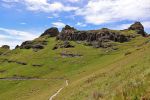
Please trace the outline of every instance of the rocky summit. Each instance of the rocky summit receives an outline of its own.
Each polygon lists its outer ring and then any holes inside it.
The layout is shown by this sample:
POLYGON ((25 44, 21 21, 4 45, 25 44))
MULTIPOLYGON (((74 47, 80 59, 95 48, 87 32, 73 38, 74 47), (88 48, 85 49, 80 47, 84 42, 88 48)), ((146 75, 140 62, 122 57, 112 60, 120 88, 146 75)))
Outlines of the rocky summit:
MULTIPOLYGON (((110 47, 112 46, 112 42, 119 42, 121 43, 131 41, 129 40, 133 38, 137 35, 147 36, 146 31, 145 33, 143 25, 139 22, 135 22, 135 23, 131 25, 128 29, 122 30, 113 30, 106 28, 104 28, 96 30, 87 30, 83 31, 75 29, 75 28, 68 25, 67 24, 64 28, 63 27, 61 32, 58 31, 58 28, 54 27, 48 29, 38 38, 51 37, 56 37, 57 42, 59 40, 64 41, 64 43, 58 43, 54 46, 53 50, 54 49, 61 47, 73 47, 71 46, 66 46, 67 41, 80 41, 97 48, 101 47, 105 48, 110 47), (135 33, 133 34, 129 34, 133 32, 135 33)), ((23 42, 21 46, 19 47, 22 49, 28 49, 32 48, 35 49, 39 49, 39 50, 44 48, 44 45, 46 45, 46 41, 38 41, 34 40, 36 41, 27 41, 23 42)))
POLYGON ((130 29, 128 30, 136 30, 138 34, 142 34, 140 35, 146 36, 147 35, 145 31, 144 32, 144 27, 143 26, 140 22, 136 22, 128 28, 130 29))

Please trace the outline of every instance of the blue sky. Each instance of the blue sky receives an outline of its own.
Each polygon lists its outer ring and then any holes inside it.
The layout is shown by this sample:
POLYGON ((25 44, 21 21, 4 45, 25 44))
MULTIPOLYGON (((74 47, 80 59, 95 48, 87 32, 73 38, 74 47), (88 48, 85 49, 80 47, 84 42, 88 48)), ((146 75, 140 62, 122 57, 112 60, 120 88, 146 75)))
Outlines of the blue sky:
POLYGON ((6 44, 11 46, 11 48, 14 48, 17 44, 21 44, 23 41, 27 40, 31 40, 37 37, 46 29, 54 26, 59 28, 59 30, 67 24, 68 24, 75 27, 76 28, 81 30, 98 29, 105 27, 115 29, 122 29, 127 28, 133 23, 136 21, 139 21, 144 25, 146 32, 150 33, 150 0, 0 0, 0 46, 6 44))

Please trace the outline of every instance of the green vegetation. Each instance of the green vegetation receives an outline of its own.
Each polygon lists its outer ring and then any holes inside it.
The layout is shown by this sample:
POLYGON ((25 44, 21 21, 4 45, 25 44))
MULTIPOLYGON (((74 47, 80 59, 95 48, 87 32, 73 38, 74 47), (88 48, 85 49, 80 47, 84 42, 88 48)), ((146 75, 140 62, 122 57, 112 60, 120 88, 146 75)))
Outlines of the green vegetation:
MULTIPOLYGON (((75 42, 71 41, 71 45, 75 46, 72 48, 61 48, 54 50, 51 49, 58 43, 54 38, 47 38, 37 39, 33 42, 39 41, 43 41, 43 39, 46 39, 48 45, 44 45, 44 49, 39 50, 35 52, 33 49, 17 49, 9 51, 4 55, 0 55, 0 78, 6 79, 10 79, 10 80, 0 80, 0 100, 48 100, 50 96, 54 94, 57 90, 65 84, 65 79, 69 80, 69 86, 63 89, 63 91, 54 99, 59 100, 102 100, 100 99, 109 100, 139 100, 141 99, 146 100, 150 99, 150 65, 150 37, 143 37, 139 35, 135 35, 135 38, 134 38, 128 42, 120 43, 112 43, 115 44, 113 47, 105 48, 94 48, 90 46, 83 45, 83 43, 75 42), (65 57, 60 54, 62 53, 74 54, 83 55, 76 57, 65 57), (11 80, 14 78, 23 78, 28 79, 26 80, 11 80), (41 80, 28 80, 32 78, 39 79, 41 80), (21 61, 23 63, 17 63, 21 61)), ((128 34, 134 34, 133 30, 132 32, 125 32, 128 34)), ((126 34, 123 31, 122 34, 126 34)))

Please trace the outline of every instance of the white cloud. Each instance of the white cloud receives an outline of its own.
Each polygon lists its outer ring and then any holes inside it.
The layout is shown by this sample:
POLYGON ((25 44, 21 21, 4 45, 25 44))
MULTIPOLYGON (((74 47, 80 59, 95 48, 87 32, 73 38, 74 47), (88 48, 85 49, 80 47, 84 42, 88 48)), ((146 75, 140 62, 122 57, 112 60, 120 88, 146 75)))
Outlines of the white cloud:
POLYGON ((145 29, 150 29, 150 21, 145 21, 141 23, 143 24, 145 29))
POLYGON ((59 28, 61 28, 65 26, 65 24, 61 22, 56 22, 52 23, 53 26, 59 28))
POLYGON ((57 2, 49 3, 48 0, 24 0, 25 5, 26 5, 28 10, 35 11, 51 12, 59 11, 57 12, 62 11, 71 11, 76 10, 79 8, 71 6, 66 6, 61 3, 62 2, 57 2))
POLYGON ((86 24, 79 22, 75 25, 77 26, 84 27, 88 26, 86 24))
POLYGON ((84 7, 82 9, 78 9, 76 13, 78 15, 79 15, 83 16, 86 22, 89 23, 97 25, 104 23, 113 22, 121 21, 126 20, 130 20, 134 21, 138 20, 142 20, 142 21, 147 19, 150 18, 150 0, 89 0, 88 4, 84 7))
POLYGON ((16 45, 20 45, 23 41, 30 40, 31 40, 37 37, 38 35, 39 34, 34 34, 29 32, 21 31, 12 29, 0 28, 0 34, 1 32, 0 37, 0 46, 6 44, 6 45, 10 45, 12 47, 10 48, 14 48, 16 45), (5 34, 2 34, 3 33, 5 34))
MULTIPOLYGON (((55 1, 56 2, 53 2, 49 3, 49 0, 2 0, 3 2, 8 3, 9 3, 10 6, 10 3, 18 3, 26 5, 26 9, 31 11, 35 11, 48 12, 53 12, 68 11, 73 11, 78 9, 78 7, 64 5, 63 3, 55 1)), ((77 1, 79 0, 75 0, 73 1, 77 1)), ((70 0, 72 1, 74 0, 70 0)))

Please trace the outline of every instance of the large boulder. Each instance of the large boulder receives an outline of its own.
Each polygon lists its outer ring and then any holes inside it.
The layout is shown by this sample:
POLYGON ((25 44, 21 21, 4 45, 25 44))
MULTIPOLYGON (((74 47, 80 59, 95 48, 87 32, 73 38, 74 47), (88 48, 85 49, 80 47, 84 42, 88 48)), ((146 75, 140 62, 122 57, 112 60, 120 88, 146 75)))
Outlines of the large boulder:
POLYGON ((44 46, 41 44, 36 44, 31 47, 34 49, 44 49, 44 46))
POLYGON ((59 32, 58 28, 54 27, 48 29, 40 36, 45 36, 46 35, 52 37, 54 37, 58 35, 59 33, 59 32))
POLYGON ((20 47, 20 49, 28 49, 32 48, 33 43, 31 42, 33 41, 26 41, 22 43, 20 47))
POLYGON ((4 46, 1 46, 1 48, 6 49, 10 49, 10 46, 6 45, 2 45, 4 46))
POLYGON ((129 29, 130 30, 136 30, 138 34, 141 34, 142 36, 146 36, 146 33, 145 33, 143 25, 139 22, 136 22, 130 26, 129 29))

